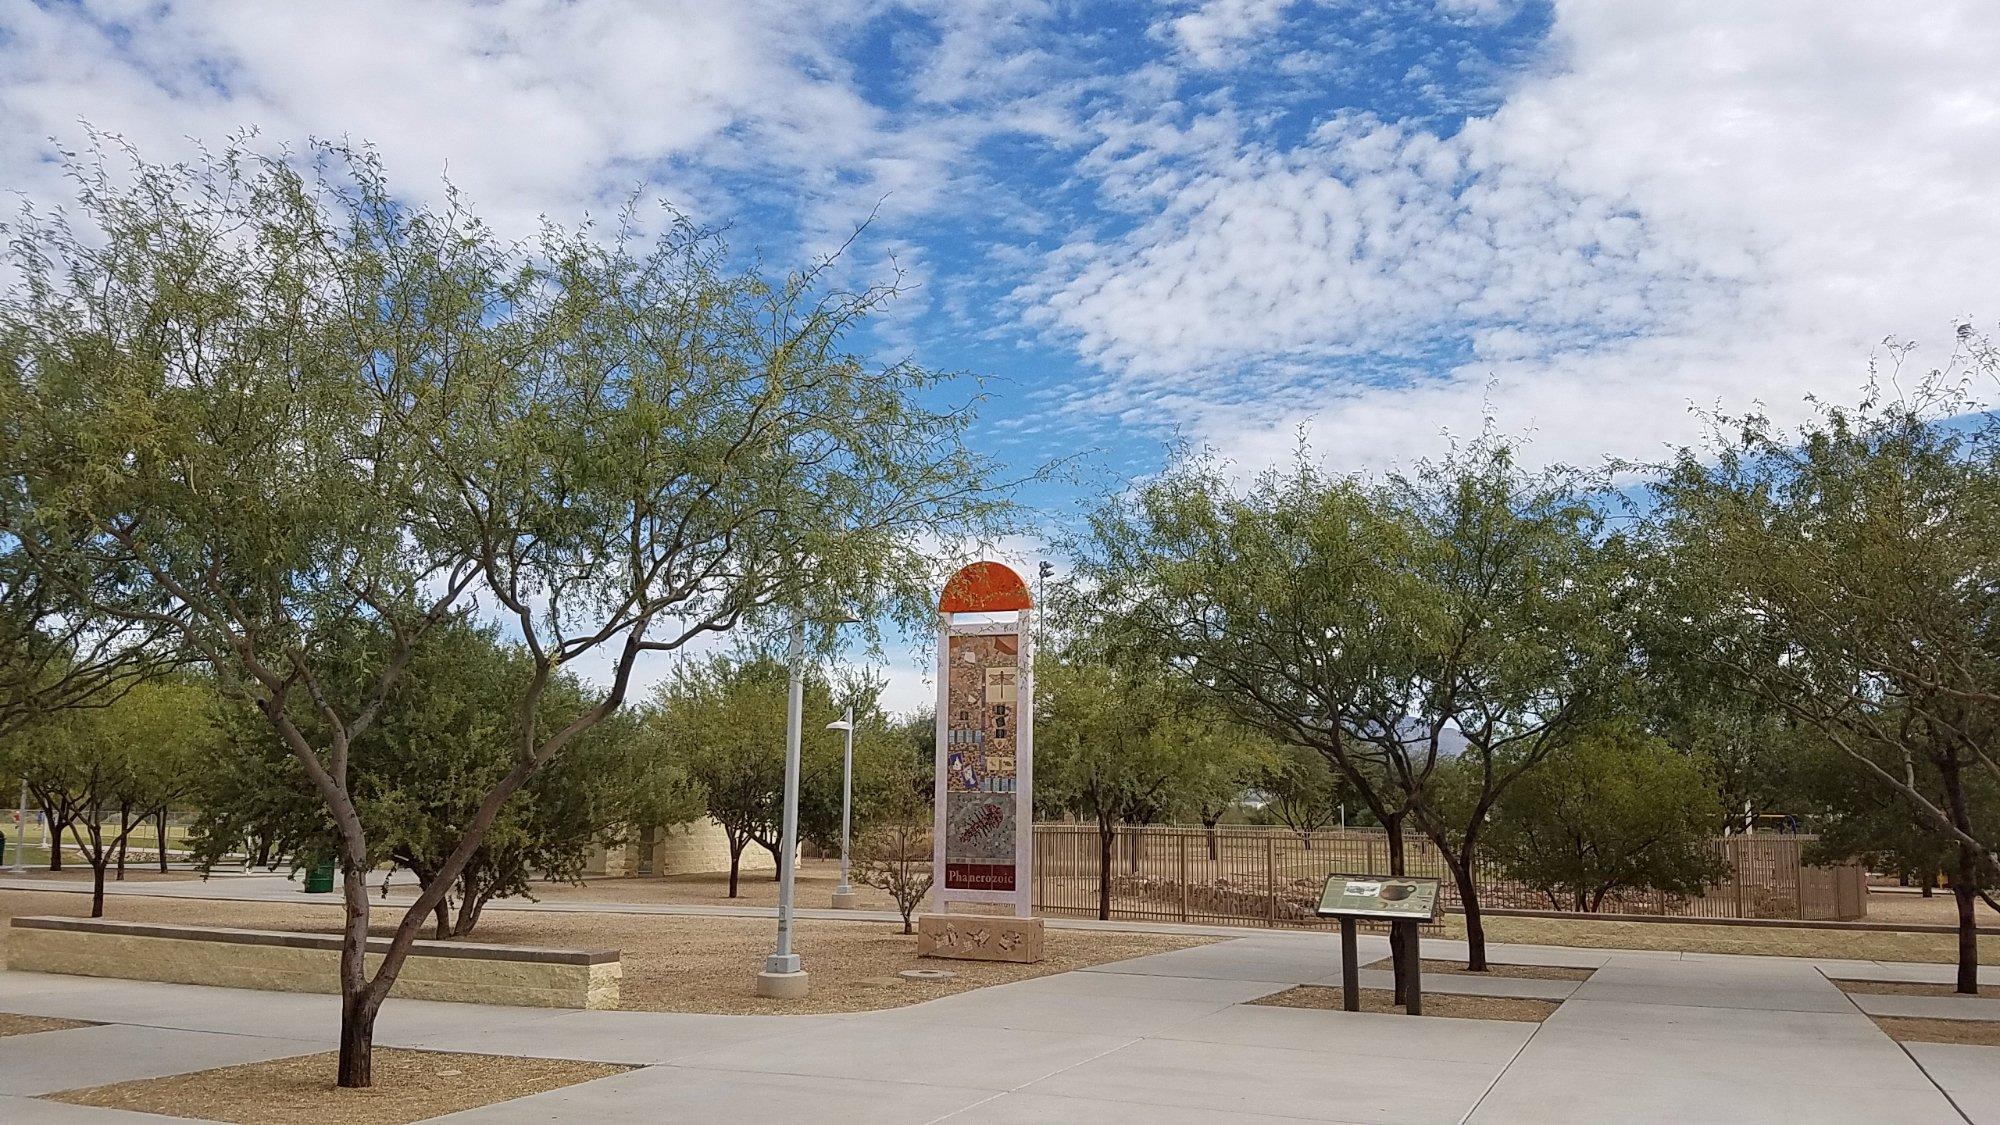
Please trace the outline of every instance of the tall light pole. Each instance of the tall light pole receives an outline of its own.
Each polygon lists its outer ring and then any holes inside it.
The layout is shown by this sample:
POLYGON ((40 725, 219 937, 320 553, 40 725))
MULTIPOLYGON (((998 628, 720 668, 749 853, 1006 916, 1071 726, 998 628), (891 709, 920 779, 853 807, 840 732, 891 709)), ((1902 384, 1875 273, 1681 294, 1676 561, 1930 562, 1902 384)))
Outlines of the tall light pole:
POLYGON ((798 999, 808 995, 808 974, 803 970, 799 956, 791 950, 794 919, 794 880, 796 864, 803 700, 804 625, 803 616, 794 618, 790 643, 782 834, 779 861, 780 874, 777 947, 756 979, 758 995, 780 999, 798 999))
POLYGON ((28 822, 29 788, 27 779, 24 777, 21 782, 19 798, 19 814, 12 865, 12 872, 16 875, 25 875, 25 850, 28 822))
POLYGON ((839 883, 833 893, 831 905, 835 909, 852 909, 856 904, 856 896, 849 882, 850 868, 851 808, 854 723, 854 711, 851 704, 840 719, 827 725, 826 729, 844 731, 842 823, 842 836, 839 883))

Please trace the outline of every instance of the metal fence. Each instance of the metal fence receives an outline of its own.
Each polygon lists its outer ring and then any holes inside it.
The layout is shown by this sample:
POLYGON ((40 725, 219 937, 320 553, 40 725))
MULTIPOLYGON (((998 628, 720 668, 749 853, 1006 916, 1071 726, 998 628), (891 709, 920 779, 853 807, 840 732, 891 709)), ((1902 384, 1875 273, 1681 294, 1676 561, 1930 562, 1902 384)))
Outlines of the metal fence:
MULTIPOLYGON (((1313 914, 1327 877, 1336 873, 1388 874, 1386 835, 1378 829, 1332 829, 1302 835, 1283 828, 1237 827, 1217 829, 1119 826, 1114 832, 1109 882, 1112 918, 1235 925, 1308 926, 1324 924, 1313 914)), ((1808 836, 1732 836, 1712 841, 1732 873, 1700 895, 1685 900, 1649 892, 1606 897, 1600 912, 1700 918, 1851 920, 1865 916, 1865 875, 1859 866, 1809 867, 1801 861, 1808 836)), ((1037 824, 1035 828, 1035 892, 1038 911, 1049 915, 1095 917, 1099 908, 1100 837, 1094 824, 1037 824)), ((1538 890, 1495 876, 1479 877, 1483 908, 1566 909, 1538 890)), ((1460 905, 1449 871, 1436 848, 1421 837, 1405 837, 1405 874, 1441 878, 1444 904, 1450 910, 1460 905)))

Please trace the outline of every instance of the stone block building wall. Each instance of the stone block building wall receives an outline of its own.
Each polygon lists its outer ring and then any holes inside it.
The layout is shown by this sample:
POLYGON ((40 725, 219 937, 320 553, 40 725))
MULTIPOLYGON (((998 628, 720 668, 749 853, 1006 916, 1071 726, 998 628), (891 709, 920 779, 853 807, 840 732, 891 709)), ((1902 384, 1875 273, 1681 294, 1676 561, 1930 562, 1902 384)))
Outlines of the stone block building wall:
MULTIPOLYGON (((585 873, 599 876, 666 875, 728 871, 729 865, 728 841, 722 826, 710 817, 695 821, 643 831, 627 845, 609 850, 595 849, 585 873)), ((746 847, 741 857, 741 871, 771 871, 775 865, 769 852, 754 843, 746 847)))

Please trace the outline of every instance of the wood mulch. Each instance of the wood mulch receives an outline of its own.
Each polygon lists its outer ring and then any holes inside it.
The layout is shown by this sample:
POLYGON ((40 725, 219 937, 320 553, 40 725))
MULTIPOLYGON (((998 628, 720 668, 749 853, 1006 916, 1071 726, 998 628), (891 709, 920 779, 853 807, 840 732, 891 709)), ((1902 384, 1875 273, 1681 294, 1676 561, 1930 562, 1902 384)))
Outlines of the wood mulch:
MULTIPOLYGON (((1957 992, 1954 985, 1949 983, 1861 980, 1838 978, 1828 978, 1843 991, 1849 994, 1904 995, 1921 996, 1972 996, 1957 992)), ((1980 984, 1977 995, 1986 998, 2000 998, 2000 985, 1980 984)))
POLYGON ((0 1012, 0 1037, 29 1034, 94 1026, 88 1022, 56 1018, 0 1012))
POLYGON ((337 1053, 327 1052, 47 1095, 48 1099, 78 1105, 256 1125, 316 1125, 330 1121, 348 1125, 399 1125, 539 1093, 625 1072, 629 1067, 604 1063, 378 1048, 372 1054, 372 1087, 356 1091, 335 1086, 337 1053))
MULTIPOLYGON (((1594 974, 1594 968, 1541 965, 1489 963, 1488 969, 1482 973, 1471 973, 1461 961, 1424 958, 1420 964, 1423 974, 1441 974, 1561 981, 1586 981, 1594 974)), ((1362 967, 1387 971, 1393 968, 1392 959, 1384 958, 1362 967)))
POLYGON ((1904 1042, 2000 1046, 2000 1022, 1992 1021, 1873 1016, 1875 1023, 1895 1041, 1904 1042))
MULTIPOLYGON (((1521 1022, 1543 1022, 1559 1008, 1560 1002, 1521 998, 1425 993, 1422 1017, 1495 1020, 1521 1022)), ((1326 1010, 1343 1010, 1343 990, 1337 987, 1301 986, 1251 1002, 1259 1005, 1326 1010)), ((1402 1006, 1395 1004, 1392 990, 1363 988, 1361 992, 1361 1011, 1380 1014, 1406 1015, 1402 1006)))

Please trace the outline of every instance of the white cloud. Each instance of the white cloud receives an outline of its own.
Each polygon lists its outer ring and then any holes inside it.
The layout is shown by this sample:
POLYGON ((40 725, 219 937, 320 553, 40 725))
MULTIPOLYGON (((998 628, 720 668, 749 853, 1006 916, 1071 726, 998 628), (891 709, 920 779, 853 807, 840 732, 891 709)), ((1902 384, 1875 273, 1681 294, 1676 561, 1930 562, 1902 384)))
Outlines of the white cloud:
POLYGON ((735 171, 784 177, 793 207, 824 206, 828 229, 846 229, 885 195, 905 211, 927 206, 940 179, 922 174, 951 150, 952 141, 920 120, 905 128, 860 94, 836 48, 847 28, 875 6, 867 0, 830 0, 819 4, 521 0, 406 4, 391 0, 351 0, 338 4, 275 4, 254 0, 193 0, 163 5, 89 0, 73 6, 6 5, 0 27, 0 190, 52 191, 49 136, 76 143, 80 120, 127 137, 153 160, 180 156, 193 136, 210 143, 251 125, 272 142, 296 145, 309 136, 356 139, 378 147, 401 192, 433 198, 445 173, 503 230, 528 231, 542 211, 570 220, 586 207, 605 212, 645 184, 709 219, 728 218, 735 201, 714 186, 714 177, 735 171))
POLYGON ((1956 317, 1991 316, 2000 276, 2000 128, 2000 22, 1981 0, 1912 9, 1866 2, 1713 4, 1567 0, 1555 9, 1556 65, 1516 83, 1501 106, 1452 135, 1356 115, 1335 116, 1308 140, 1287 146, 1238 130, 1223 110, 1184 128, 1142 118, 1107 125, 1097 158, 1107 199, 1142 214, 1128 231, 1073 238, 1022 294, 1046 328, 1100 363, 1109 377, 1076 396, 1127 416, 1148 412, 1255 464, 1288 447, 1303 421, 1323 453, 1346 465, 1374 464, 1437 448, 1439 428, 1472 429, 1489 401, 1506 428, 1535 430, 1547 456, 1647 455, 1691 433, 1688 402, 1743 407, 1760 398, 1778 414, 1797 413, 1806 393, 1853 394, 1873 344, 1892 333, 1949 341, 1956 317), (1206 128, 1211 144, 1185 143, 1206 128))
POLYGON ((1173 39, 1183 51, 1200 65, 1214 67, 1233 61, 1243 43, 1271 31, 1280 24, 1295 0, 1205 0, 1192 10, 1165 20, 1156 27, 1156 33, 1173 39))

